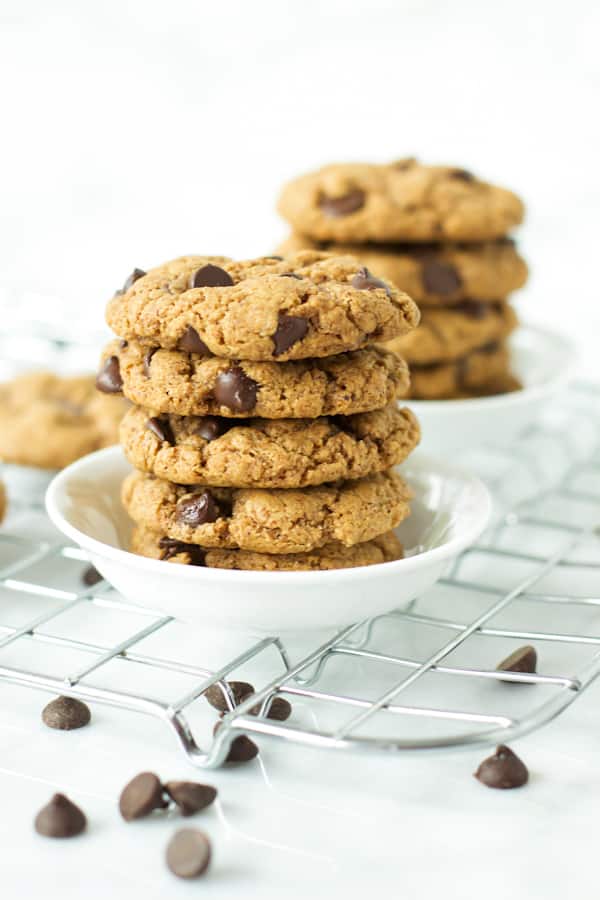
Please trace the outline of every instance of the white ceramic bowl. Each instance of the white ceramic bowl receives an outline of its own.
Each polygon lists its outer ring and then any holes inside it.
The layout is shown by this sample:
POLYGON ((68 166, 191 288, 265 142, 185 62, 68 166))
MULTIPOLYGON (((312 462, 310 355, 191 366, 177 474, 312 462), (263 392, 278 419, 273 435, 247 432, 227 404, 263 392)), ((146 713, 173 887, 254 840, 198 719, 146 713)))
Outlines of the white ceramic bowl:
POLYGON ((541 415, 559 391, 567 385, 573 371, 575 360, 575 349, 573 344, 559 335, 536 327, 524 326, 517 330, 510 340, 512 370, 524 385, 522 390, 496 396, 464 400, 412 401, 407 402, 420 420, 423 435, 421 448, 430 453, 467 450, 485 444, 498 446, 509 444, 541 415))
POLYGON ((450 465, 414 454, 400 469, 415 491, 412 515, 397 529, 408 556, 402 560, 367 567, 318 572, 268 572, 234 571, 187 566, 144 558, 125 551, 132 525, 120 502, 120 484, 131 469, 119 446, 88 455, 60 472, 50 484, 45 501, 51 521, 70 539, 87 551, 95 567, 132 603, 197 624, 272 633, 345 625, 404 605, 436 583, 447 564, 480 535, 490 517, 491 503, 488 491, 478 479, 450 465))

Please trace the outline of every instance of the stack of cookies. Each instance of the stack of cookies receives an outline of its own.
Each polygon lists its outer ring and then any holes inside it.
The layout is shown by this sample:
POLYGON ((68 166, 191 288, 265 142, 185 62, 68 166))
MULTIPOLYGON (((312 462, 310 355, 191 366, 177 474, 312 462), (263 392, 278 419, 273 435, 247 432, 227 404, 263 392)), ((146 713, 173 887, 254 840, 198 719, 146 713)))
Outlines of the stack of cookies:
POLYGON ((97 380, 100 391, 123 394, 134 404, 121 423, 120 441, 135 470, 123 483, 122 500, 135 525, 131 549, 148 557, 219 568, 271 570, 325 569, 366 565, 399 558, 403 550, 392 530, 409 514, 410 489, 391 467, 403 461, 419 442, 419 425, 409 410, 398 408, 395 398, 405 394, 409 384, 407 366, 397 355, 371 343, 397 339, 418 325, 419 311, 409 296, 360 268, 354 258, 305 250, 286 259, 272 256, 238 263, 224 258, 183 257, 145 273, 137 269, 108 304, 107 321, 119 338, 106 348, 97 380))
POLYGON ((523 220, 523 206, 519 198, 508 190, 480 181, 464 169, 423 165, 410 158, 389 165, 335 164, 290 182, 283 190, 278 208, 295 230, 279 251, 285 254, 307 248, 353 254, 364 265, 412 296, 422 309, 421 325, 417 330, 386 345, 401 354, 411 367, 411 396, 422 399, 447 399, 494 394, 516 389, 519 385, 511 373, 506 340, 517 324, 516 314, 506 298, 527 281, 527 267, 507 233, 523 220))

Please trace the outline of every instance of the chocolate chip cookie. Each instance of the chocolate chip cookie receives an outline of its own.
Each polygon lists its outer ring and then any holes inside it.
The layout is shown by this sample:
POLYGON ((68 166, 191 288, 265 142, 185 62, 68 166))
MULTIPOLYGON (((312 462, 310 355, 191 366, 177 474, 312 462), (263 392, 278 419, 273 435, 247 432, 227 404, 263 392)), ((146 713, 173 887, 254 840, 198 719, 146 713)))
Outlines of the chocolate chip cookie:
POLYGON ((320 170, 294 179, 284 187, 279 199, 279 211, 295 230, 316 240, 358 243, 370 242, 473 241, 478 242, 498 239, 522 222, 524 210, 521 200, 512 192, 482 181, 461 167, 423 165, 413 159, 405 159, 386 165, 349 163, 328 165, 320 170))
POLYGON ((344 244, 334 245, 329 242, 318 242, 298 233, 293 233, 277 250, 284 255, 297 252, 306 247, 353 255, 379 277, 391 282, 406 292, 421 306, 451 305, 473 297, 486 301, 499 301, 525 284, 528 272, 526 264, 517 251, 513 241, 508 238, 476 244, 344 244))
POLYGON ((285 363, 225 360, 217 357, 205 358, 199 354, 150 348, 138 342, 113 341, 106 349, 97 382, 102 391, 122 391, 128 399, 145 408, 180 415, 210 415, 231 418, 314 418, 326 415, 347 415, 383 408, 408 388, 409 376, 406 364, 392 353, 374 347, 322 359, 293 361, 285 363))
POLYGON ((87 453, 117 443, 119 422, 129 405, 123 398, 103 396, 94 389, 94 376, 60 377, 49 372, 32 372, 0 385, 0 458, 7 462, 47 469, 60 469, 87 453))
POLYGON ((419 310, 408 296, 392 285, 372 275, 350 256, 336 256, 308 250, 286 258, 267 257, 241 262, 221 260, 218 266, 205 257, 182 257, 139 275, 107 304, 107 321, 113 331, 123 338, 141 340, 149 345, 195 353, 203 357, 240 358, 249 361, 284 361, 326 357, 360 348, 373 341, 383 341, 405 334, 419 323, 419 310))
POLYGON ((210 548, 250 550, 270 554, 308 552, 333 543, 348 547, 367 541, 396 527, 409 513, 410 489, 395 472, 391 471, 357 480, 295 490, 240 489, 176 485, 135 471, 123 482, 122 497, 125 508, 135 523, 149 529, 157 530, 175 540, 210 548))
POLYGON ((306 553, 288 554, 271 554, 242 550, 203 549, 197 545, 187 544, 162 536, 158 533, 136 526, 131 537, 131 551, 140 555, 176 563, 214 568, 267 571, 327 570, 372 565, 403 558, 403 546, 392 531, 366 542, 347 547, 338 544, 326 546, 306 553))
POLYGON ((513 308, 507 303, 486 303, 471 300, 452 307, 442 308, 429 308, 424 311, 421 325, 414 333, 386 344, 387 348, 396 352, 406 359, 410 366, 436 364, 455 361, 464 357, 474 350, 491 343, 501 342, 516 328, 518 321, 513 308))
POLYGON ((507 345, 500 343, 487 345, 472 352, 466 356, 453 362, 412 367, 410 396, 415 399, 431 400, 436 399, 452 399, 477 392, 497 379, 502 378, 509 373, 510 357, 507 345))
POLYGON ((300 488, 345 479, 352 480, 383 471, 402 462, 417 445, 420 437, 419 425, 410 410, 391 404, 381 410, 349 416, 332 416, 313 419, 228 419, 214 416, 186 417, 153 413, 140 407, 133 407, 124 418, 120 430, 120 440, 128 460, 139 470, 176 483, 237 487, 300 488))

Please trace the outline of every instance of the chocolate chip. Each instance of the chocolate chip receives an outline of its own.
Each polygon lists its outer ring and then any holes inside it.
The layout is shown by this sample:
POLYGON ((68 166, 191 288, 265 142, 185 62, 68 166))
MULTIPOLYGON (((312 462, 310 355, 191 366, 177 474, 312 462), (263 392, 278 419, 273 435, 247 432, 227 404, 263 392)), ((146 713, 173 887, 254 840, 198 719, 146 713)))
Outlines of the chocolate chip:
POLYGON ((288 272, 286 273, 282 273, 281 272, 280 277, 286 277, 293 278, 297 280, 303 280, 302 276, 292 272, 288 272))
POLYGON ((205 566, 205 551, 197 545, 187 543, 166 537, 161 537, 157 543, 162 552, 160 558, 161 560, 166 561, 179 554, 186 553, 190 558, 190 566, 205 566))
POLYGON ((534 647, 530 645, 524 645, 516 650, 496 666, 498 671, 503 671, 519 673, 535 673, 537 666, 537 653, 534 647))
POLYGON ((175 440, 171 426, 168 418, 158 417, 152 417, 146 421, 146 428, 152 432, 161 442, 165 442, 171 445, 175 445, 175 440))
POLYGON ((76 836, 85 830, 87 822, 83 812, 63 794, 58 793, 53 796, 48 804, 39 811, 35 819, 34 826, 37 833, 44 836, 61 838, 76 836))
POLYGON ((168 805, 164 798, 162 784, 156 775, 151 772, 142 772, 133 778, 122 790, 119 800, 119 811, 125 821, 130 821, 147 816, 156 809, 164 809, 168 805))
POLYGON ((440 294, 444 296, 451 295, 461 287, 462 282, 458 272, 452 264, 442 261, 434 259, 425 259, 422 263, 422 279, 424 287, 428 292, 440 294))
POLYGON ((89 586, 93 586, 103 580, 103 577, 97 570, 93 565, 89 565, 84 571, 81 576, 81 579, 84 585, 89 586))
POLYGON ((203 356, 208 356, 212 355, 209 349, 199 336, 196 330, 189 325, 177 344, 177 349, 184 352, 193 353, 203 356))
POLYGON ((258 388, 258 384, 244 373, 243 369, 236 365, 217 376, 213 392, 215 399, 219 404, 237 412, 249 411, 255 407, 258 388))
POLYGON ((342 217, 350 214, 362 208, 365 202, 365 195, 363 191, 359 189, 355 189, 340 197, 332 197, 322 194, 319 200, 319 205, 324 214, 330 217, 342 217))
POLYGON ((182 781, 170 781, 164 784, 165 791, 177 805, 182 815, 187 817, 206 808, 213 803, 217 795, 217 790, 212 786, 194 782, 182 781))
MULTIPOLYGON (((292 713, 292 706, 285 698, 279 697, 275 697, 271 702, 266 717, 269 719, 277 721, 284 721, 288 719, 292 713)), ((249 710, 250 714, 256 716, 260 714, 261 705, 259 704, 249 710)))
MULTIPOLYGON (((212 685, 205 691, 204 695, 206 699, 213 707, 221 712, 229 712, 230 708, 226 701, 221 687, 217 683, 212 685)), ((249 683, 242 681, 229 681, 228 685, 233 695, 234 706, 237 706, 254 693, 254 687, 249 683)))
POLYGON ((200 437, 209 442, 214 440, 222 435, 228 429, 222 419, 212 416, 206 416, 199 419, 194 431, 200 437))
POLYGON ((207 264, 194 272, 190 279, 190 288, 229 286, 234 284, 233 280, 227 271, 221 268, 211 264, 207 264))
POLYGON ((47 704, 42 713, 42 720, 48 727, 59 730, 74 730, 83 727, 89 723, 91 718, 91 714, 89 709, 86 704, 79 700, 63 696, 59 697, 47 704))
POLYGON ((123 339, 124 340, 120 340, 119 345, 121 349, 126 349, 128 346, 128 341, 123 339))
POLYGON ((120 372, 120 364, 117 356, 110 356, 104 362, 96 378, 96 387, 99 391, 110 394, 113 393, 120 393, 123 385, 123 383, 120 372))
POLYGON ((341 415, 338 415, 330 417, 330 423, 337 431, 341 431, 351 436, 355 436, 351 423, 348 417, 341 415))
POLYGON ((205 491, 184 496, 178 502, 176 506, 176 518, 178 522, 188 525, 192 527, 196 527, 216 521, 223 513, 221 507, 213 496, 210 491, 206 490, 205 491))
MULTIPOLYGON (((259 750, 256 744, 245 735, 238 735, 231 743, 225 762, 229 762, 242 763, 251 761, 258 755, 259 750)), ((216 722, 212 734, 216 734, 223 722, 216 722)))
POLYGON ((304 338, 308 330, 308 320, 303 317, 289 316, 279 312, 278 325, 273 337, 274 348, 273 355, 276 357, 284 353, 292 346, 300 340, 304 338))
POLYGON ((490 354, 495 353, 500 350, 500 343, 497 341, 493 341, 479 348, 477 352, 486 354, 490 354))
POLYGON ((188 879, 199 877, 205 872, 209 865, 211 857, 211 846, 208 837, 198 829, 179 829, 171 839, 166 850, 166 863, 171 872, 178 877, 188 879))
POLYGON ((527 783, 529 775, 527 768, 520 758, 506 746, 502 745, 497 747, 495 754, 484 760, 474 774, 476 778, 488 787, 502 789, 508 789, 520 787, 527 783))
POLYGON ((466 300, 452 307, 452 311, 458 311, 471 318, 480 320, 486 318, 490 313, 492 306, 490 303, 486 303, 482 301, 472 300, 466 300))
POLYGON ((281 261, 285 258, 284 257, 279 255, 270 255, 263 258, 281 261))
POLYGON ((133 272, 130 274, 124 283, 123 288, 117 290, 116 294, 119 295, 124 293, 131 288, 134 283, 140 278, 147 274, 145 271, 138 268, 134 268, 133 272))
POLYGON ((461 180, 467 182, 471 182, 476 180, 474 175, 467 170, 463 169, 455 169, 449 173, 449 176, 454 179, 461 180))
POLYGON ((159 348, 155 347, 151 348, 144 354, 142 366, 144 375, 149 378, 151 374, 150 369, 152 358, 159 348))
POLYGON ((385 290, 386 293, 389 297, 391 294, 388 285, 383 281, 377 278, 365 267, 361 267, 351 281, 351 286, 359 290, 372 290, 381 288, 385 290))

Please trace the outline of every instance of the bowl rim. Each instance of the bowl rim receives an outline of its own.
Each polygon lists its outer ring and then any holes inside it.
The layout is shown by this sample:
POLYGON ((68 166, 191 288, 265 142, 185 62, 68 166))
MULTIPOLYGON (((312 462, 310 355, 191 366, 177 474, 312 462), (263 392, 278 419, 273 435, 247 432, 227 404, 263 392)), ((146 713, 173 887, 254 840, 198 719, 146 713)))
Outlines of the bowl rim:
POLYGON ((477 412, 504 409, 531 403, 565 386, 573 376, 576 365, 576 343, 553 330, 524 323, 520 326, 508 340, 518 339, 529 334, 548 343, 552 343, 559 351, 556 358, 557 370, 548 378, 539 384, 527 386, 512 392, 485 397, 438 400, 420 400, 407 398, 406 403, 418 414, 428 413, 456 415, 459 410, 465 412, 477 412))
MULTIPOLYGON (((93 554, 133 568, 143 568, 147 573, 166 574, 165 566, 169 565, 170 577, 225 583, 237 580, 240 586, 245 582, 257 585, 281 586, 300 583, 323 586, 353 579, 398 575, 430 565, 434 565, 455 557, 476 541, 488 524, 492 511, 492 496, 481 479, 460 467, 417 451, 409 459, 423 468, 436 468, 462 480, 477 498, 476 511, 464 532, 431 549, 402 559, 360 567, 315 571, 262 571, 221 569, 170 564, 166 561, 151 559, 105 543, 73 526, 61 509, 61 498, 69 481, 75 477, 81 478, 83 471, 111 457, 126 459, 119 444, 87 455, 68 466, 55 475, 45 493, 45 505, 49 518, 58 530, 83 549, 93 554)), ((87 474, 88 481, 98 481, 87 474)))

